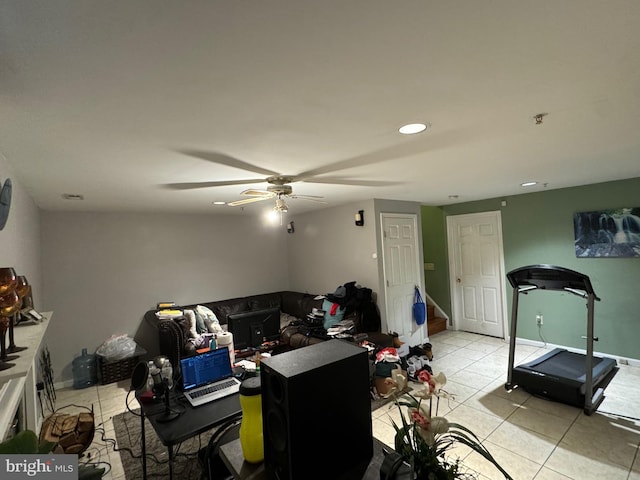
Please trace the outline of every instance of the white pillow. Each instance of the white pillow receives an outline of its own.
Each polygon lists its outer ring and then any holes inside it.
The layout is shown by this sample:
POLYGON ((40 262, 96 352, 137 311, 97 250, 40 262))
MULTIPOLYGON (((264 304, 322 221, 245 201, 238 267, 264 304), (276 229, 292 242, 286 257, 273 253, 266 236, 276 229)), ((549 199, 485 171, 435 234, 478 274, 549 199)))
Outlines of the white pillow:
POLYGON ((196 318, 195 314, 193 310, 184 310, 183 314, 186 319, 187 319, 188 323, 190 336, 189 338, 196 338, 198 335, 196 328, 196 318))

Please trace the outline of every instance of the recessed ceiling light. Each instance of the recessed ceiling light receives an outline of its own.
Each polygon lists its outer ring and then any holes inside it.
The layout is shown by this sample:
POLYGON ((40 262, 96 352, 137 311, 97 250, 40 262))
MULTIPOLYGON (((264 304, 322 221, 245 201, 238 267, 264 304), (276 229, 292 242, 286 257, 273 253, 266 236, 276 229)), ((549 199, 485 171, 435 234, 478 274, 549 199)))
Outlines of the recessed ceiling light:
POLYGON ((423 123, 413 123, 411 124, 406 124, 399 128, 399 132, 402 134, 409 135, 416 134, 422 132, 426 130, 428 125, 423 123))
POLYGON ((454 195, 449 195, 448 198, 453 200, 454 199, 458 199, 459 197, 459 195, 452 194, 454 195))
POLYGON ((527 181, 529 182, 525 182, 521 183, 522 188, 523 187, 527 187, 537 185, 538 182, 536 181, 527 181))
POLYGON ((215 201, 211 203, 214 205, 226 205, 226 202, 222 201, 215 201))
POLYGON ((62 198, 66 200, 84 200, 84 196, 80 194, 74 194, 64 193, 63 195, 62 193, 62 198))

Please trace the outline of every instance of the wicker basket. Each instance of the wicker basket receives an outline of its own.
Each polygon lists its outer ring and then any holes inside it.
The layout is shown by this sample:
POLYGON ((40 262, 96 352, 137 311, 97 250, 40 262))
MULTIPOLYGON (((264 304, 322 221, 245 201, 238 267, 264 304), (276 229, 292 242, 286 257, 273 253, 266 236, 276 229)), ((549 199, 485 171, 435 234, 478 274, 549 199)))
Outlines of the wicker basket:
POLYGON ((141 356, 147 353, 145 350, 137 346, 133 356, 117 361, 106 361, 104 357, 96 354, 97 364, 97 374, 99 383, 103 385, 129 379, 131 376, 135 367, 139 361, 141 356))

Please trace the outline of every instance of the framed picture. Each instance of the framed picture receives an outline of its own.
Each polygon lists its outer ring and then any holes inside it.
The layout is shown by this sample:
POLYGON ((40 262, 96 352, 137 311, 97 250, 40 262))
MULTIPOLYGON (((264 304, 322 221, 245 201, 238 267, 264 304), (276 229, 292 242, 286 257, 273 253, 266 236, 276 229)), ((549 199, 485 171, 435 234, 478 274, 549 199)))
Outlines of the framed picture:
POLYGON ((574 213, 574 229, 576 257, 594 258, 599 257, 640 257, 640 207, 624 208, 587 212, 574 213))

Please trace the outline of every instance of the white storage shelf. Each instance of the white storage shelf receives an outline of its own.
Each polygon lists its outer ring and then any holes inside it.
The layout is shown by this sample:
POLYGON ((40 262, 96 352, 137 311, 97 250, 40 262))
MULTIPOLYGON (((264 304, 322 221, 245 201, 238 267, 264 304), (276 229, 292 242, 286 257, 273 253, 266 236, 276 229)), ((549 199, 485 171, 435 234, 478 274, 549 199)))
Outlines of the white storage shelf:
POLYGON ((0 404, 2 408, 0 415, 0 440, 5 439, 10 429, 17 412, 22 404, 23 411, 20 429, 30 429, 38 434, 42 421, 42 417, 37 399, 37 369, 43 340, 51 318, 52 312, 43 313, 43 318, 42 322, 20 324, 14 328, 14 340, 16 345, 28 348, 18 353, 19 357, 11 361, 14 366, 0 372, 0 404))

